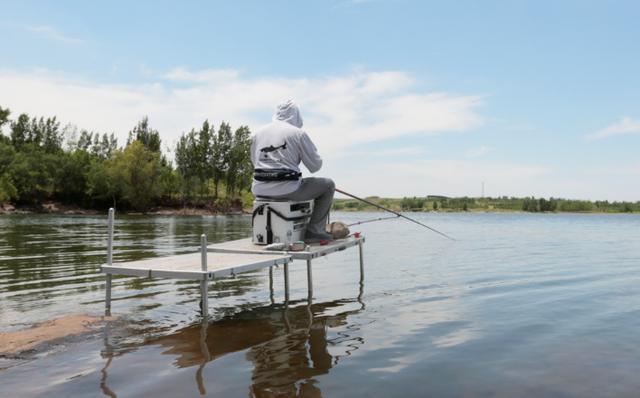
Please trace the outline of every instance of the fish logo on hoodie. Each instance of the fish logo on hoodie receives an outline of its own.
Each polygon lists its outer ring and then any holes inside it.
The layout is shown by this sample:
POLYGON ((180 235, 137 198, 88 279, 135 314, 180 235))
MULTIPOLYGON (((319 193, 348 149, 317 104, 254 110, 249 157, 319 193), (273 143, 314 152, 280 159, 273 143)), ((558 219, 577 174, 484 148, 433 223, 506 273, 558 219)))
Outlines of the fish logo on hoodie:
POLYGON ((280 146, 275 147, 272 145, 260 149, 261 152, 266 153, 273 152, 280 149, 286 149, 286 142, 285 142, 280 146))
POLYGON ((276 161, 277 158, 273 156, 277 151, 288 148, 287 147, 287 145, 285 141, 282 145, 278 146, 270 145, 266 147, 264 147, 260 149, 262 161, 276 161))

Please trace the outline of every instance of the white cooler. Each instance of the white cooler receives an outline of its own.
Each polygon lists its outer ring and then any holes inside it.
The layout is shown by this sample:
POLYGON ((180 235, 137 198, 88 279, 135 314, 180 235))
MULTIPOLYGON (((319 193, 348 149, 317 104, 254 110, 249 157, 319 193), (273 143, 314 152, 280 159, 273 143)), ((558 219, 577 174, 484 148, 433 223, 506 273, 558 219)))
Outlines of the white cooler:
POLYGON ((298 241, 304 240, 307 225, 311 216, 313 209, 313 201, 301 201, 297 202, 293 201, 258 198, 254 201, 252 219, 252 240, 254 244, 261 245, 265 245, 273 243, 284 243, 289 244, 298 241))

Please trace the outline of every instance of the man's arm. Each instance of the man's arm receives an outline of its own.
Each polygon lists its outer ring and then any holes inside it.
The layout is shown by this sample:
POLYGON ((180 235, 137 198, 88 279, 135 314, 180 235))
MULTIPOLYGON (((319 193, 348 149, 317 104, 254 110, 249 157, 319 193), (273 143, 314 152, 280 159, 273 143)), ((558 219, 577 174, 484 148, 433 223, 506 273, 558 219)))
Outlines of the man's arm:
POLYGON ((302 132, 300 138, 301 159, 303 163, 310 172, 313 173, 317 172, 322 166, 322 160, 318 152, 316 147, 308 135, 304 132, 302 132))

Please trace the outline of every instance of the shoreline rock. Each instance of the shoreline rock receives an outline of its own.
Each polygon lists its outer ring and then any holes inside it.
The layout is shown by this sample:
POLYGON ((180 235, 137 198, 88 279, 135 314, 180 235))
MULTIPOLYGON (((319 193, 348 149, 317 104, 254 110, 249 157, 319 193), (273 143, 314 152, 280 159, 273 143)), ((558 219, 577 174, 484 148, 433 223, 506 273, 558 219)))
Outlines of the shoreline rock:
POLYGON ((66 315, 41 323, 29 328, 10 332, 0 332, 0 357, 15 357, 22 353, 33 350, 46 343, 51 343, 66 338, 79 335, 93 331, 95 326, 102 323, 116 319, 115 317, 96 316, 92 316, 84 314, 73 314, 66 315))

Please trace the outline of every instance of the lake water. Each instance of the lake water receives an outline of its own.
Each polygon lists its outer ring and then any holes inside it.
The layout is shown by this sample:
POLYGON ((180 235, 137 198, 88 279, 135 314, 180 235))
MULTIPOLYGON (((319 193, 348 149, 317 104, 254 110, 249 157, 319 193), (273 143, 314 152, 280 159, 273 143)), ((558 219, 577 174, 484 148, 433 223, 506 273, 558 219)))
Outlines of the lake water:
MULTIPOLYGON (((365 234, 365 284, 359 285, 358 250, 351 249, 314 261, 314 300, 307 302, 306 267, 302 261, 291 265, 291 302, 284 306, 282 269, 275 269, 275 297, 269 297, 268 270, 244 274, 210 285, 210 323, 202 328, 197 308, 200 295, 197 282, 138 278, 114 278, 112 312, 118 319, 90 334, 62 342, 34 356, 0 359, 0 397, 54 396, 185 397, 191 396, 254 397, 636 397, 640 388, 640 242, 640 215, 512 214, 410 214, 459 240, 452 242, 408 222, 396 220, 365 224, 352 228, 365 234)), ((105 257, 106 217, 18 215, 0 217, 0 331, 10 331, 72 312, 102 315, 104 306, 104 277, 97 272, 105 257)), ((207 233, 210 242, 238 239, 250 234, 250 219, 245 216, 222 217, 117 217, 115 261, 121 261, 197 251, 200 233, 207 233)), ((376 217, 380 213, 337 213, 331 218, 353 221, 376 217)))

